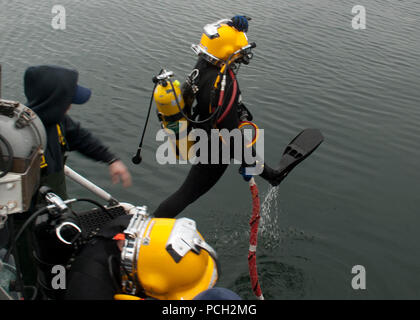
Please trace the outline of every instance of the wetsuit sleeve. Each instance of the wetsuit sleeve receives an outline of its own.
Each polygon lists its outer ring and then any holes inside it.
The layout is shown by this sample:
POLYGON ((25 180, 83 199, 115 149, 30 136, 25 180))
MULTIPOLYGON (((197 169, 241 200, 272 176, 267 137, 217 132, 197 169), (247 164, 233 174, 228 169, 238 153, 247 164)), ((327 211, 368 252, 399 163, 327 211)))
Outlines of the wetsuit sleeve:
POLYGON ((99 161, 107 163, 116 158, 114 154, 110 152, 106 146, 102 144, 102 142, 91 134, 89 131, 81 127, 80 123, 72 120, 69 116, 66 116, 64 120, 64 127, 65 133, 64 133, 68 147, 70 151, 77 151, 81 153, 87 157, 96 161, 99 161))

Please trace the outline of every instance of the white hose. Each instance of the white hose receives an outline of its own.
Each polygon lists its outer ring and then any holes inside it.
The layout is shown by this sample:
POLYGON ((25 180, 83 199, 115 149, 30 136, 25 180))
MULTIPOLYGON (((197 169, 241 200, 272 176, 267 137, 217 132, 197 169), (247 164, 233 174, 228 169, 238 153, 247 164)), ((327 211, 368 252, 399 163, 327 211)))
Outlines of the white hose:
POLYGON ((110 194, 96 185, 79 174, 67 166, 65 164, 64 169, 64 171, 65 175, 71 179, 87 189, 98 196, 99 197, 109 202, 110 204, 113 203, 113 204, 118 203, 110 194))

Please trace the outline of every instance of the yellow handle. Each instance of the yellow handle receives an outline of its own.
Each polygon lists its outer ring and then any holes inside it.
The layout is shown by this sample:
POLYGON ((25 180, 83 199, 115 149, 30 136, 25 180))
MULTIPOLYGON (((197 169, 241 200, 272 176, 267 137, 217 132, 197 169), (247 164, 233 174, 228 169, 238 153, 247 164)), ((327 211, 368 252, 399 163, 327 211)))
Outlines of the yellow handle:
POLYGON ((240 129, 245 126, 247 125, 251 125, 254 128, 255 132, 255 136, 251 143, 246 146, 248 148, 255 144, 259 137, 259 130, 258 126, 254 123, 249 121, 242 121, 238 127, 240 129))

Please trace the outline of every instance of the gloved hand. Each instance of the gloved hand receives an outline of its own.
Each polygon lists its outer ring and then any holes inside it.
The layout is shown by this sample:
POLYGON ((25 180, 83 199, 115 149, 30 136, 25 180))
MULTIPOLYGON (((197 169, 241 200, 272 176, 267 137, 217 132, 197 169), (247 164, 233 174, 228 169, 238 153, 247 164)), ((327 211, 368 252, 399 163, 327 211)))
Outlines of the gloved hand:
POLYGON ((227 24, 234 27, 239 31, 246 32, 248 31, 248 20, 250 20, 251 19, 245 16, 237 15, 232 18, 230 23, 227 24))

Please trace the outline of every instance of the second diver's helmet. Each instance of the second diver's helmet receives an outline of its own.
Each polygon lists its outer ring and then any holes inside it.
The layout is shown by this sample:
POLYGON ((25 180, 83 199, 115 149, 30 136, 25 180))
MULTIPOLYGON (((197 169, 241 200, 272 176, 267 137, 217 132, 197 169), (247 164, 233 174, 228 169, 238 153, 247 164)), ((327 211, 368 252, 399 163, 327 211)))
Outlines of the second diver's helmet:
POLYGON ((244 54, 250 54, 250 49, 246 52, 240 50, 250 45, 249 44, 248 39, 245 32, 239 30, 232 26, 232 21, 228 19, 223 19, 213 23, 205 25, 203 33, 199 44, 193 44, 192 49, 196 54, 201 56, 209 62, 216 65, 220 65, 226 63, 229 58, 232 61, 244 56, 244 54), (233 53, 241 51, 238 55, 233 53))
POLYGON ((141 211, 134 215, 125 231, 125 242, 121 257, 123 274, 122 279, 123 293, 137 296, 142 292, 146 296, 161 300, 191 300, 200 293, 214 286, 219 276, 220 272, 215 251, 207 244, 196 228, 194 220, 183 218, 179 219, 153 218, 141 211))
POLYGON ((8 215, 27 211, 30 207, 32 198, 38 188, 40 180, 43 154, 47 144, 47 137, 44 125, 35 112, 19 102, 0 99, 0 229, 8 215))

